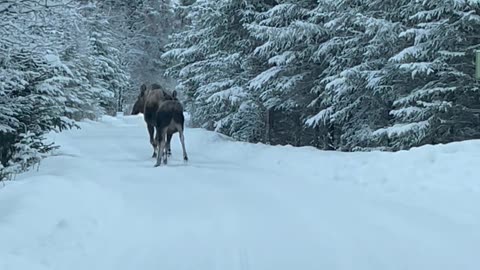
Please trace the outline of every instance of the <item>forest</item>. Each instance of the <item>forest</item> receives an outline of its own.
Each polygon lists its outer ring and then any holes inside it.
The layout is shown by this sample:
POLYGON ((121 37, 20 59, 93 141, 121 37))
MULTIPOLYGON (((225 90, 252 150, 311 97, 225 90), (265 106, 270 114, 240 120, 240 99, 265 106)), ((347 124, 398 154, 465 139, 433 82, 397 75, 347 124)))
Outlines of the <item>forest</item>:
POLYGON ((475 51, 480 49, 480 1, 471 0, 179 0, 2 0, 0 4, 0 179, 6 179, 36 164, 58 146, 44 140, 46 134, 79 127, 76 122, 85 119, 95 120, 104 115, 129 114, 142 83, 161 83, 166 89, 176 90, 191 118, 189 126, 215 131, 241 141, 278 145, 313 146, 322 150, 349 151, 397 151, 428 144, 436 144, 480 138, 480 83, 475 77, 475 51))

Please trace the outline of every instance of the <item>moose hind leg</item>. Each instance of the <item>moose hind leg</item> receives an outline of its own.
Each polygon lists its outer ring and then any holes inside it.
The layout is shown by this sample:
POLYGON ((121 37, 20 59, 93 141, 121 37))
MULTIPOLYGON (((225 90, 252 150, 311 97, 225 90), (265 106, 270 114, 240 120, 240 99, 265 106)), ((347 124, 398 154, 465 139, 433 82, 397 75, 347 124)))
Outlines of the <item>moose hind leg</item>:
POLYGON ((167 132, 167 136, 166 149, 167 156, 171 156, 172 155, 171 150, 171 141, 173 134, 174 133, 167 132))
POLYGON ((165 145, 166 144, 165 141, 162 141, 163 145, 163 150, 165 151, 161 153, 163 153, 163 162, 166 166, 167 163, 168 155, 166 152, 165 145))
POLYGON ((155 167, 157 167, 161 165, 164 154, 165 141, 164 132, 161 132, 157 130, 157 144, 158 146, 157 155, 155 167))
POLYGON ((184 136, 184 132, 182 128, 179 129, 179 134, 180 140, 182 147, 184 160, 185 162, 188 161, 188 158, 186 150, 184 136))
POLYGON ((153 151, 152 158, 155 158, 157 156, 156 152, 157 144, 155 139, 154 136, 155 127, 149 124, 147 124, 148 131, 150 139, 150 142, 153 148, 153 151))
POLYGON ((163 134, 162 132, 162 138, 160 144, 159 152, 163 157, 163 162, 166 166, 167 162, 168 156, 166 152, 166 139, 165 141, 166 133, 165 131, 163 134))

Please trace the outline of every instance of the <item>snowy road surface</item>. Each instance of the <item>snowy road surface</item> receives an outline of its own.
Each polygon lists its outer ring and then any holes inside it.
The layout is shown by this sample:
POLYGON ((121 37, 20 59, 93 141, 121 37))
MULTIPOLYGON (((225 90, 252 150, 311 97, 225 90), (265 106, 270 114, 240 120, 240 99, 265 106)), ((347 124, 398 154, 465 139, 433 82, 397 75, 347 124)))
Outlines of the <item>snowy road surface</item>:
POLYGON ((187 166, 183 164, 178 134, 172 140, 173 156, 168 166, 155 168, 142 117, 103 118, 100 122, 83 122, 82 129, 51 135, 52 140, 63 146, 55 155, 42 161, 39 171, 29 171, 0 189, 0 270, 31 270, 142 269, 243 270, 372 269, 385 270, 425 269, 480 270, 480 142, 472 141, 440 146, 429 146, 397 153, 343 153, 318 151, 311 148, 276 147, 235 142, 217 134, 198 129, 186 129, 186 145, 190 160, 187 166))

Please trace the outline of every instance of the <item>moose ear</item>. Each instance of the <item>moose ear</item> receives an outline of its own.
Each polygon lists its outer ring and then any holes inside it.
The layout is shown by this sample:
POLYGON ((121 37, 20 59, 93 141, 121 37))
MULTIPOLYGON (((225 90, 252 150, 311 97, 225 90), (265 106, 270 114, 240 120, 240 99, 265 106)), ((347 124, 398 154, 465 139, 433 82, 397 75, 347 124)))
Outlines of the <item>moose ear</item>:
POLYGON ((177 97, 177 93, 176 90, 173 90, 172 95, 173 98, 176 98, 177 97))
POLYGON ((146 84, 142 84, 140 88, 140 91, 142 95, 146 90, 147 88, 146 84))

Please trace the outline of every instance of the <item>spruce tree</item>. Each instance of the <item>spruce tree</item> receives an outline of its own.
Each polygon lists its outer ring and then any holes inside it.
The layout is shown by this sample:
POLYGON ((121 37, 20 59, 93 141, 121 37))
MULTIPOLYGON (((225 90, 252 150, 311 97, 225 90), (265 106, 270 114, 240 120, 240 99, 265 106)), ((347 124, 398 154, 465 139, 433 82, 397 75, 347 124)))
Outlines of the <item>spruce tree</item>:
POLYGON ((480 137, 478 109, 480 105, 479 84, 474 77, 474 49, 480 45, 479 29, 480 17, 480 4, 476 2, 447 0, 448 1, 432 1, 412 2, 400 13, 405 14, 404 22, 406 29, 399 35, 407 45, 389 60, 395 67, 389 71, 394 84, 393 93, 396 97, 393 103, 394 108, 390 113, 393 118, 391 125, 377 131, 377 134, 388 137, 388 146, 394 149, 402 149, 427 144, 443 143, 480 137))
POLYGON ((251 18, 250 11, 253 7, 245 1, 235 0, 223 0, 218 2, 198 1, 188 6, 189 14, 188 19, 193 22, 183 31, 174 35, 168 51, 163 56, 172 67, 167 71, 169 75, 178 78, 179 84, 177 88, 185 94, 188 109, 192 112, 192 124, 221 132, 242 140, 261 140, 262 125, 261 110, 258 103, 246 87, 248 75, 245 65, 242 64, 242 60, 252 49, 248 31, 244 25, 251 18))

